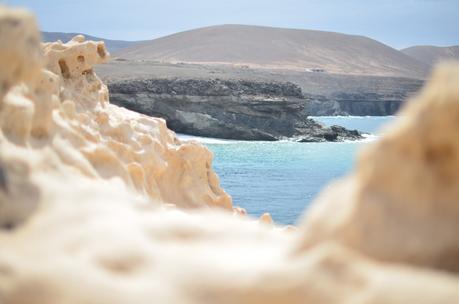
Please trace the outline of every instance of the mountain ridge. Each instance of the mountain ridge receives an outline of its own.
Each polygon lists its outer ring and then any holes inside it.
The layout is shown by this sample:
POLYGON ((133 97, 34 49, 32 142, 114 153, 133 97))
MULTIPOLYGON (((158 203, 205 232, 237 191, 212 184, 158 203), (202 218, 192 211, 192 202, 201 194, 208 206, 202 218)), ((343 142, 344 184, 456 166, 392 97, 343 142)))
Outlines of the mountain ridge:
POLYGON ((415 46, 409 47, 400 50, 402 52, 432 67, 436 63, 440 61, 447 60, 459 60, 459 45, 447 46, 444 47, 431 45, 419 45, 415 46))
POLYGON ((359 35, 351 35, 333 32, 310 30, 278 28, 261 26, 239 25, 229 24, 212 26, 189 30, 147 41, 122 49, 114 53, 115 57, 131 60, 147 60, 165 62, 181 62, 207 64, 228 64, 254 67, 277 68, 335 73, 410 77, 415 78, 425 78, 429 69, 427 65, 393 48, 373 39, 359 35))

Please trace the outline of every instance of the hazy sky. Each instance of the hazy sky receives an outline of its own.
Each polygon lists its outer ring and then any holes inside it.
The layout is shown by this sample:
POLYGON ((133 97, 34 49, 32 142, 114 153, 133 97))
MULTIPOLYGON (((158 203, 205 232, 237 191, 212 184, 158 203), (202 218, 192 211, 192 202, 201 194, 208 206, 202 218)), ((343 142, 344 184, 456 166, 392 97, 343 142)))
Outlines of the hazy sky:
POLYGON ((422 44, 445 45, 459 45, 459 0, 291 0, 230 0, 226 1, 214 0, 152 0, 131 0, 127 1, 113 0, 0 0, 0 3, 24 6, 36 12, 42 29, 46 31, 81 32, 104 38, 127 40, 151 39, 184 30, 205 26, 221 24, 247 24, 294 28, 324 30, 363 35, 373 38, 397 48, 422 44))

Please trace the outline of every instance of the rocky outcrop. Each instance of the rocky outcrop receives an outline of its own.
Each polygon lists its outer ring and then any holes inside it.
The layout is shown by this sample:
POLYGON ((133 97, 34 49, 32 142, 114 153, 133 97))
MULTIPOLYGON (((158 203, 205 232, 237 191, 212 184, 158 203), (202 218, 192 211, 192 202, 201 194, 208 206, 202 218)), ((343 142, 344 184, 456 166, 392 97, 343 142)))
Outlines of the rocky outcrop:
POLYGON ((338 141, 361 138, 359 132, 347 130, 343 128, 327 128, 307 117, 305 113, 305 101, 300 88, 292 83, 264 82, 258 82, 242 80, 226 80, 214 79, 210 80, 194 79, 140 79, 109 83, 111 102, 135 111, 152 116, 163 117, 167 122, 168 127, 177 132, 201 136, 245 140, 277 140, 285 138, 293 138, 300 141, 338 141))
POLYGON ((92 66, 107 60, 109 56, 102 42, 84 41, 84 36, 77 36, 66 44, 58 43, 45 43, 42 51, 33 18, 20 11, 14 11, 8 14, 2 9, 0 17, 2 33, 0 49, 1 79, 3 84, 0 88, 1 107, 0 118, 0 159, 1 180, 3 191, 0 202, 0 226, 13 227, 24 221, 40 201, 39 189, 57 181, 65 168, 72 168, 75 183, 86 183, 92 180, 106 180, 115 188, 122 184, 121 196, 130 189, 146 196, 157 202, 191 208, 205 206, 217 206, 231 210, 231 199, 220 187, 217 177, 211 168, 212 154, 198 143, 180 143, 173 132, 167 129, 163 119, 144 116, 109 104, 107 88, 94 73, 92 66), (46 151, 39 155, 44 146, 46 151), (193 187, 196 191, 190 192, 193 187))
POLYGON ((234 66, 186 64, 182 63, 173 64, 148 61, 131 61, 118 59, 96 67, 97 71, 107 83, 127 81, 135 79, 155 79, 170 78, 205 80, 217 79, 226 80, 244 80, 250 82, 273 83, 283 83, 290 82, 300 87, 304 98, 304 108, 307 114, 314 116, 327 115, 369 115, 373 116, 394 115, 403 102, 417 93, 423 86, 424 80, 399 77, 389 77, 362 75, 334 74, 323 72, 316 72, 247 68, 234 66))
POLYGON ((403 110, 403 116, 381 139, 369 145, 361 154, 355 172, 335 186, 326 188, 298 229, 281 229, 273 225, 270 215, 265 215, 257 222, 245 217, 243 209, 233 208, 211 168, 210 153, 198 143, 180 143, 162 120, 138 114, 107 103, 107 88, 88 70, 94 62, 103 62, 108 56, 101 43, 84 42, 81 36, 66 44, 56 43, 45 45, 44 53, 49 63, 45 69, 34 19, 29 13, 0 8, 0 97, 0 304, 58 303, 67 304, 95 303, 106 304, 142 303, 315 303, 319 304, 338 303, 420 303, 459 303, 459 204, 459 140, 459 66, 446 66, 439 70, 421 96, 403 110))

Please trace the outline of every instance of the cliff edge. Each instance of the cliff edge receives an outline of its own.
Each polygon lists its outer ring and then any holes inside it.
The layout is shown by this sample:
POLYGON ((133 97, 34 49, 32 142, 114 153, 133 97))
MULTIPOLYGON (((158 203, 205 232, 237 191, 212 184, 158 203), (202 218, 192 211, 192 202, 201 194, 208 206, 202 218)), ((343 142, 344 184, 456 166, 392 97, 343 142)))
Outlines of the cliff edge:
POLYGON ((243 140, 265 140, 272 141, 289 138, 294 140, 312 142, 354 140, 363 138, 357 130, 348 130, 338 126, 326 127, 309 118, 305 108, 306 101, 300 88, 296 84, 285 82, 262 82, 242 80, 162 78, 164 79, 136 79, 109 83, 110 95, 111 102, 135 111, 152 116, 162 117, 166 120, 168 127, 177 132, 194 135, 210 137, 243 140))

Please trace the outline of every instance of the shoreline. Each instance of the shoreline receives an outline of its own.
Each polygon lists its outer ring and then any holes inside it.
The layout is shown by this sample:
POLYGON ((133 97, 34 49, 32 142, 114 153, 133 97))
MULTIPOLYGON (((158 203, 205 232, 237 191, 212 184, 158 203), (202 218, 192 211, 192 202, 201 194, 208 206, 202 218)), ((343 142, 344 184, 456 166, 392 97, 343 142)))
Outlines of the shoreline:
POLYGON ((197 141, 203 144, 227 144, 250 143, 273 143, 271 144, 280 143, 284 143, 315 144, 331 144, 354 143, 371 142, 376 140, 381 136, 373 134, 367 134, 363 133, 362 136, 365 138, 357 140, 348 140, 332 142, 331 141, 325 142, 300 142, 296 140, 292 139, 284 139, 276 141, 269 141, 247 140, 238 140, 218 138, 206 137, 190 135, 188 134, 176 133, 177 138, 182 141, 197 141))

